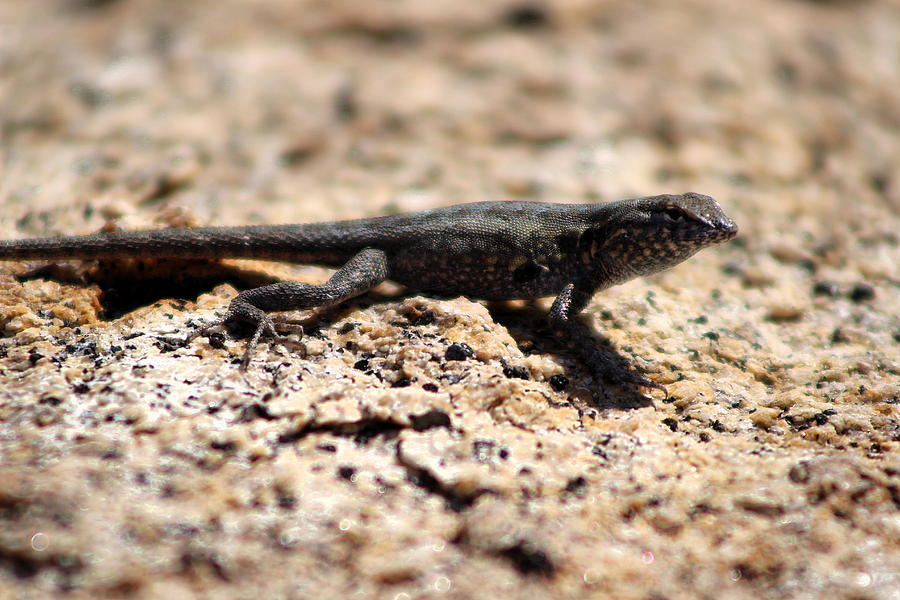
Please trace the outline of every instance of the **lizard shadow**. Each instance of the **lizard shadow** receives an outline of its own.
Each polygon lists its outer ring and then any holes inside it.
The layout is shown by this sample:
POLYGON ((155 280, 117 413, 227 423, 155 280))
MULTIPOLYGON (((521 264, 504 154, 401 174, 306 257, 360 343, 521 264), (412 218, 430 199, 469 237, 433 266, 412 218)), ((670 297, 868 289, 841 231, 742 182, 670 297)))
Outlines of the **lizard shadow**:
MULTIPOLYGON (((502 302, 487 302, 487 308, 496 322, 507 329, 525 355, 533 353, 546 353, 565 358, 566 367, 572 378, 586 380, 594 402, 593 408, 627 410, 653 406, 653 400, 641 392, 640 388, 634 384, 594 380, 577 356, 577 351, 558 337, 548 322, 546 311, 532 304, 517 306, 502 302)), ((309 317, 302 318, 304 327, 310 326, 306 333, 317 336, 320 327, 339 320, 361 307, 366 307, 385 302, 395 302, 412 295, 439 300, 446 300, 456 297, 431 293, 416 292, 400 289, 391 292, 371 291, 333 306, 316 309, 309 317)), ((594 339, 600 351, 616 370, 624 374, 637 373, 627 358, 621 355, 607 338, 594 332, 594 339)))
MULTIPOLYGON (((272 284, 284 280, 245 266, 206 260, 154 259, 118 259, 98 262, 86 268, 79 268, 65 261, 45 264, 18 276, 19 281, 42 278, 75 285, 95 284, 100 290, 101 320, 111 321, 139 308, 166 299, 195 301, 198 296, 223 283, 228 283, 241 290, 272 284)), ((557 336, 548 323, 546 311, 529 302, 521 307, 502 302, 488 302, 488 308, 495 321, 508 329, 522 351, 527 354, 535 352, 567 357, 578 353, 557 336)), ((455 296, 414 292, 398 287, 387 292, 374 290, 332 306, 319 308, 300 320, 309 335, 318 335, 322 326, 340 319, 358 308, 385 302, 394 302, 414 294, 440 300, 455 296)), ((652 400, 640 392, 640 388, 626 383, 594 382, 578 358, 572 358, 567 366, 576 378, 589 380, 596 408, 633 409, 652 405, 652 400)), ((634 372, 629 360, 620 354, 606 337, 594 332, 595 343, 607 360, 622 374, 634 372)), ((238 322, 228 327, 238 338, 253 330, 238 322)))
MULTIPOLYGON (((641 392, 640 386, 623 382, 595 381, 578 356, 578 351, 564 341, 551 326, 547 318, 547 311, 530 302, 520 306, 504 302, 490 302, 487 307, 497 323, 507 328, 524 353, 548 353, 565 359, 567 370, 587 381, 592 393, 596 409, 633 409, 653 406, 653 400, 641 392)), ((634 367, 629 359, 621 354, 608 338, 592 329, 593 341, 605 359, 617 371, 624 375, 633 374, 641 374, 634 367)))
POLYGON ((167 299, 195 301, 200 294, 207 293, 218 285, 225 283, 232 285, 239 290, 249 289, 278 282, 282 279, 246 267, 207 260, 158 259, 117 259, 98 261, 83 268, 66 261, 45 264, 19 275, 17 280, 46 279, 72 285, 95 285, 100 291, 99 302, 101 307, 99 319, 110 322, 136 309, 167 299))

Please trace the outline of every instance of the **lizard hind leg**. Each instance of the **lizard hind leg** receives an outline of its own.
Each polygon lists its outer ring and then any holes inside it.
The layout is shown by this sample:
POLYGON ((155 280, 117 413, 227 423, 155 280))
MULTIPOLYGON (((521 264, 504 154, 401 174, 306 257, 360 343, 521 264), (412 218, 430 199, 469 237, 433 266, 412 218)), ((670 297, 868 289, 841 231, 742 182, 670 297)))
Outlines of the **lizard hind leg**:
POLYGON ((387 276, 387 257, 382 250, 368 248, 359 252, 333 274, 325 284, 317 285, 300 282, 283 282, 243 291, 234 298, 224 316, 192 332, 185 341, 185 345, 212 328, 236 321, 245 321, 256 326, 242 359, 241 367, 244 371, 248 365, 254 349, 263 335, 271 338, 274 342, 295 345, 295 341, 279 335, 277 328, 299 330, 302 336, 302 327, 282 322, 277 322, 266 312, 299 310, 332 305, 365 292, 382 282, 387 276))

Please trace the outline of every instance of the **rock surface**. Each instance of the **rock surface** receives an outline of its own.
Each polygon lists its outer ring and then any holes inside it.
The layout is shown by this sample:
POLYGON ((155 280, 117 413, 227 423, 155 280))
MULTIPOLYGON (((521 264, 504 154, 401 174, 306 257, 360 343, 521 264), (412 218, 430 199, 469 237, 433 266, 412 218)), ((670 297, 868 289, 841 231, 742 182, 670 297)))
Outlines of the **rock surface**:
POLYGON ((900 8, 891 1, 529 2, 140 0, 49 1, 0 3, 0 237, 176 225, 302 222, 366 216, 485 199, 592 201, 689 190, 715 195, 741 227, 741 237, 662 274, 597 295, 586 315, 611 348, 668 387, 669 397, 594 385, 573 349, 552 337, 538 307, 409 296, 391 285, 322 314, 293 314, 307 325, 303 349, 261 345, 247 374, 237 370, 244 341, 215 336, 176 350, 170 341, 221 310, 238 289, 283 277, 320 283, 328 272, 312 267, 253 263, 0 263, 0 598, 727 598, 897 598, 900 593, 900 176, 900 8))

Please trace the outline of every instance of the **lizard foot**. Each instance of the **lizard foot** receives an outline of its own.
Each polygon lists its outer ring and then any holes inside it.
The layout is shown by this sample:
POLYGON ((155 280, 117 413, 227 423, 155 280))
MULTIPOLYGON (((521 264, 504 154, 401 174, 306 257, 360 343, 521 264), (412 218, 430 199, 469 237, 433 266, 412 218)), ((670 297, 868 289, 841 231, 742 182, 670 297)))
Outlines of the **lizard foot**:
POLYGON ((245 371, 249 364, 254 350, 263 336, 269 338, 273 344, 278 343, 305 351, 305 347, 302 342, 279 334, 279 330, 296 333, 302 338, 304 330, 302 325, 278 319, 274 319, 262 311, 255 311, 249 312, 228 310, 225 315, 212 322, 198 327, 185 338, 183 345, 187 346, 195 339, 213 329, 237 321, 248 321, 255 324, 256 326, 242 356, 240 370, 245 371))
POLYGON ((591 373, 596 382, 599 384, 603 381, 607 381, 617 384, 629 385, 661 390, 667 400, 668 396, 667 389, 661 384, 655 382, 644 375, 614 365, 604 360, 590 360, 588 365, 591 373))

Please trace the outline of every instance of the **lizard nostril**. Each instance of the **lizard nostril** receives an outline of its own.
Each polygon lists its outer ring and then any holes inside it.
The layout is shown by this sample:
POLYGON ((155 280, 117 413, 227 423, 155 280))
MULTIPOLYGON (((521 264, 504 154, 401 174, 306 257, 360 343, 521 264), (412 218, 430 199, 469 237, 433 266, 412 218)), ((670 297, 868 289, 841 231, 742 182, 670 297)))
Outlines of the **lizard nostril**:
POLYGON ((734 221, 726 218, 720 222, 719 227, 720 231, 724 234, 729 238, 736 236, 738 232, 738 227, 734 221))

